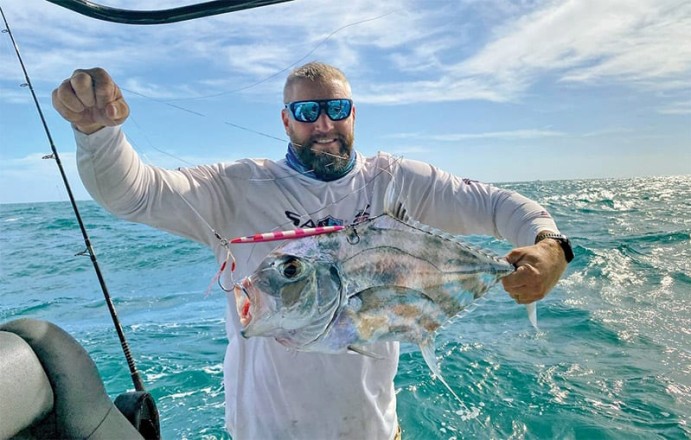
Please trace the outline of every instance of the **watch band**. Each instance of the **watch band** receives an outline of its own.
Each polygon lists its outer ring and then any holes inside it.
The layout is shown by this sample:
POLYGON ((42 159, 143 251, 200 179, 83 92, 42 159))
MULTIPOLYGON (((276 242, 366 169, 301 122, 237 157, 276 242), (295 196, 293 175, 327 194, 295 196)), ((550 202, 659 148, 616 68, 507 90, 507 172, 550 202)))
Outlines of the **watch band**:
POLYGON ((571 243, 567 236, 560 234, 554 233, 548 232, 550 233, 540 233, 536 236, 535 240, 535 244, 536 244, 545 239, 549 238, 554 240, 558 242, 564 253, 565 258, 567 263, 570 263, 574 258, 574 253, 572 248, 571 243))

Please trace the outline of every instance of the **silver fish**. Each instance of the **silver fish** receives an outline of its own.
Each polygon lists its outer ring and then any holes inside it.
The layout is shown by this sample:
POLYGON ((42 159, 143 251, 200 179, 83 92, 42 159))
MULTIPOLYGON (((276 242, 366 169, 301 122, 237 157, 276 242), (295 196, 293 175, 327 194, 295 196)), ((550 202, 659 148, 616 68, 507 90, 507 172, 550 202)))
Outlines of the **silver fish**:
POLYGON ((331 353, 355 352, 368 355, 365 345, 378 341, 400 341, 418 344, 426 362, 434 374, 451 390, 441 376, 434 352, 434 333, 445 323, 479 299, 502 278, 515 270, 514 266, 491 252, 468 245, 456 237, 408 219, 404 213, 382 215, 333 233, 288 241, 266 257, 254 273, 235 286, 235 299, 244 337, 272 337, 285 346, 298 350, 331 353))

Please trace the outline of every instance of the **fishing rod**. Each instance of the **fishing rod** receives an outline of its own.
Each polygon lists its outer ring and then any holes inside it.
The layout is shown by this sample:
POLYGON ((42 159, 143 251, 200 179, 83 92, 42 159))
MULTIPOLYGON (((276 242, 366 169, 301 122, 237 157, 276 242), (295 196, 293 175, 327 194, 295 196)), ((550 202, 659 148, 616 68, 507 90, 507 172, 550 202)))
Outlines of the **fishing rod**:
POLYGON ((144 386, 131 354, 129 346, 124 334, 123 330, 99 265, 88 234, 77 205, 58 152, 43 113, 26 68, 2 7, 0 7, 0 11, 6 28, 1 31, 8 34, 10 38, 24 75, 26 83, 21 85, 29 88, 43 127, 49 142, 52 154, 45 156, 44 159, 54 159, 57 165, 84 240, 86 248, 81 254, 88 254, 94 268, 109 311, 124 353, 130 372, 131 377, 136 391, 145 392, 144 386))
POLYGON ((158 10, 135 10, 121 9, 105 6, 86 0, 46 0, 49 2, 87 16, 101 20, 125 24, 147 25, 154 24, 166 24, 190 20, 198 18, 270 5, 293 0, 218 0, 193 4, 180 7, 158 10))

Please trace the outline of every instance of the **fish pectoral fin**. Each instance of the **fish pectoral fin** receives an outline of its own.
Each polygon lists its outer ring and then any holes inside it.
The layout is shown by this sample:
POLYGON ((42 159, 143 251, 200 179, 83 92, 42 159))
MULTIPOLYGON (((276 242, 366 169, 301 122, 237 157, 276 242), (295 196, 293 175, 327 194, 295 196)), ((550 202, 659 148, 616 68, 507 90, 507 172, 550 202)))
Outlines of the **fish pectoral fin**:
POLYGON ((349 352, 353 352, 365 356, 379 360, 383 360, 385 358, 381 356, 370 351, 365 350, 363 347, 355 345, 348 345, 347 348, 349 352))
POLYGON ((399 190, 396 186, 394 178, 388 185, 385 193, 384 202, 384 212, 392 217, 405 222, 410 219, 409 218, 407 211, 403 203, 398 200, 397 193, 399 190))

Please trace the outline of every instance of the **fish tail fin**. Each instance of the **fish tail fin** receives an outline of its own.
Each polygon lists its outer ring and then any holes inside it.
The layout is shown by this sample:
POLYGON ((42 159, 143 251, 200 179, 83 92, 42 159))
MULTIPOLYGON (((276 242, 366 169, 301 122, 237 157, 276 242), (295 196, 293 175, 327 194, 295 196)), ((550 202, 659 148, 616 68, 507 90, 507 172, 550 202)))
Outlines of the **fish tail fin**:
POLYGON ((537 323, 537 301, 536 301, 526 305, 526 309, 530 323, 531 323, 535 330, 539 330, 537 323))

